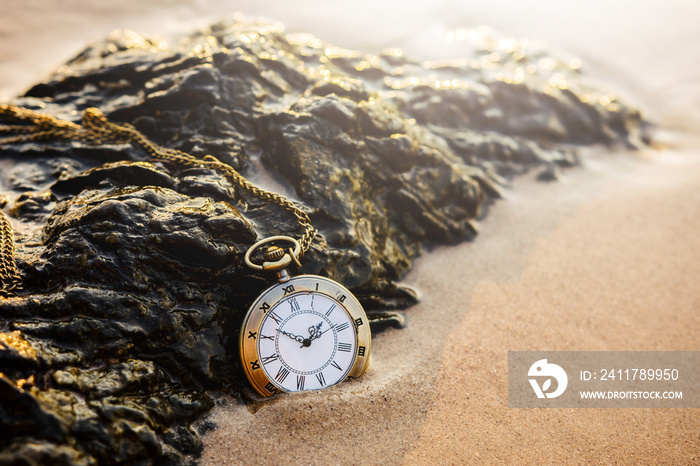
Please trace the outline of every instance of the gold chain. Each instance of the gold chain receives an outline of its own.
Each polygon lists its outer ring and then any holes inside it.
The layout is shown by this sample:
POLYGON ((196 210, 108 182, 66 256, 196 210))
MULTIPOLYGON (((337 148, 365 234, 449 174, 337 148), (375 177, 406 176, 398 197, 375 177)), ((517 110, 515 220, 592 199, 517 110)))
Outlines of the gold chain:
POLYGON ((21 289, 21 280, 14 259, 14 252, 15 252, 12 228, 8 219, 2 210, 0 210, 0 297, 6 297, 21 289))
MULTIPOLYGON (((149 139, 130 124, 116 124, 109 121, 101 111, 95 108, 89 108, 84 111, 80 125, 21 107, 13 105, 0 104, 0 116, 12 119, 21 124, 7 125, 0 124, 0 145, 56 139, 84 142, 90 144, 130 144, 143 148, 152 158, 171 161, 185 167, 205 167, 213 170, 222 175, 234 184, 256 198, 273 203, 294 215, 303 232, 299 241, 302 253, 307 251, 316 233, 307 214, 282 195, 263 190, 251 184, 233 168, 210 155, 200 159, 179 150, 162 147, 149 139)), ((0 296, 10 294, 21 287, 21 281, 14 260, 14 243, 11 226, 5 214, 0 209, 0 296)))

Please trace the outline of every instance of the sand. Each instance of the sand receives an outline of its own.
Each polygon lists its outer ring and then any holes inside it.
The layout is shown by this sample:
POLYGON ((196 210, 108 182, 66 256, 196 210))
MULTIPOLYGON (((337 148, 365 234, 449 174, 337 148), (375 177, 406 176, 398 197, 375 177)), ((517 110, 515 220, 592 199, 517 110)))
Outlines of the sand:
POLYGON ((583 167, 567 171, 562 182, 540 183, 529 176, 516 180, 480 225, 480 235, 474 242, 427 251, 403 282, 420 290, 422 302, 406 312, 411 321, 407 329, 387 331, 374 338, 371 370, 361 378, 320 392, 281 396, 253 407, 223 396, 209 418, 217 427, 205 435, 201 464, 275 463, 440 464, 700 464, 700 414, 697 409, 516 409, 507 407, 507 355, 509 350, 699 350, 700 316, 700 189, 700 117, 698 8, 683 2, 615 2, 495 1, 483 6, 444 1, 424 2, 410 11, 396 8, 397 2, 353 2, 353 7, 334 5, 336 22, 318 20, 322 2, 302 1, 296 9, 271 2, 179 1, 138 2, 126 0, 115 6, 95 6, 80 0, 67 0, 52 16, 45 2, 9 0, 0 7, 0 99, 13 96, 76 52, 81 44, 120 26, 164 35, 237 8, 255 15, 263 14, 285 22, 289 30, 308 30, 338 45, 368 50, 396 44, 422 59, 451 52, 436 46, 435 37, 450 28, 487 23, 516 35, 542 39, 583 56, 589 74, 628 95, 659 123, 662 146, 638 152, 586 150, 583 167), (356 32, 364 8, 369 26, 385 23, 392 11, 401 11, 393 26, 359 38, 356 32), (27 33, 28 23, 39 33, 27 33))
POLYGON ((422 303, 407 311, 412 321, 406 330, 392 330, 375 338, 372 365, 366 377, 323 392, 286 396, 265 404, 256 413, 232 400, 215 411, 211 418, 219 427, 205 437, 204 464, 297 461, 313 463, 342 462, 405 464, 452 463, 583 464, 687 464, 700 461, 700 415, 693 409, 514 409, 507 406, 507 350, 698 350, 700 287, 700 243, 696 233, 700 227, 700 163, 696 151, 678 151, 648 154, 616 154, 612 160, 595 157, 584 170, 569 173, 563 183, 544 185, 525 178, 516 182, 506 201, 498 204, 482 224, 481 235, 476 242, 435 250, 421 258, 405 282, 423 291, 422 303))

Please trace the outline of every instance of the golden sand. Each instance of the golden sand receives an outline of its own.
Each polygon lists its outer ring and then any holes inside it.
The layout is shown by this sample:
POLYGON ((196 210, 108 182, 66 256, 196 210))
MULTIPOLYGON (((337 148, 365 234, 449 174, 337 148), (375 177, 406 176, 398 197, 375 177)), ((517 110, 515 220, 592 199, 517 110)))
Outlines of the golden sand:
POLYGON ((516 409, 508 407, 507 379, 508 350, 698 350, 700 329, 700 244, 696 232, 700 230, 700 162, 697 149, 656 152, 651 156, 623 154, 596 156, 585 170, 571 172, 563 183, 545 185, 531 180, 519 180, 506 201, 498 203, 482 226, 481 235, 475 242, 437 250, 425 255, 405 281, 423 291, 423 302, 407 312, 411 320, 407 329, 380 334, 374 342, 372 367, 365 377, 322 392, 282 396, 260 407, 255 414, 233 400, 214 411, 211 420, 219 427, 205 437, 204 464, 295 461, 317 464, 332 462, 384 463, 391 464, 466 463, 569 464, 596 463, 687 464, 700 460, 700 416, 695 409, 516 409))

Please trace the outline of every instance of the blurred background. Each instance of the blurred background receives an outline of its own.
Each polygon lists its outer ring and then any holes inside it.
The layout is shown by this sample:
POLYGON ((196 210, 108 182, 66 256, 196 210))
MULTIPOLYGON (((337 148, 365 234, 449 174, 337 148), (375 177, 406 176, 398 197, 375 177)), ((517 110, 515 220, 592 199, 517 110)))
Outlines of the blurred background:
POLYGON ((249 19, 261 18, 282 23, 288 32, 308 32, 336 46, 372 53, 387 48, 401 48, 408 57, 423 60, 459 59, 470 45, 458 31, 484 25, 497 35, 541 41, 546 48, 582 58, 585 73, 606 82, 607 86, 646 110, 651 119, 679 129, 696 128, 700 119, 700 67, 697 58, 700 54, 700 4, 686 0, 592 0, 585 2, 561 0, 499 0, 479 1, 433 0, 429 1, 369 0, 342 1, 326 0, 298 0, 290 3, 271 0, 121 0, 117 2, 81 0, 50 2, 43 0, 1 0, 0 5, 0 100, 10 99, 47 75, 93 40, 101 39, 113 30, 127 28, 143 34, 153 34, 171 40, 222 19, 232 18, 238 13, 249 19))

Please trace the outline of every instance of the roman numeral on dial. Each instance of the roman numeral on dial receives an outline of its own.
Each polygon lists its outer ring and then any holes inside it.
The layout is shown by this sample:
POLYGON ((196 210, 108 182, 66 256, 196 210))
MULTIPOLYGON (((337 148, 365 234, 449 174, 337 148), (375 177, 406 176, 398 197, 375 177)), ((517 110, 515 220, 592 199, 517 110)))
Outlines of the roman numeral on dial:
POLYGON ((290 373, 288 369, 284 367, 280 367, 279 371, 275 377, 275 379, 281 383, 283 383, 286 378, 289 374, 290 373))
POLYGON ((316 374, 315 375, 318 381, 321 386, 322 387, 326 385, 325 376, 324 378, 323 372, 320 372, 316 374))
POLYGON ((272 355, 267 357, 262 357, 262 364, 265 365, 271 362, 273 362, 277 360, 278 359, 278 355, 276 353, 272 355))
POLYGON ((336 331, 339 332, 344 330, 348 328, 350 324, 347 322, 342 323, 342 324, 335 326, 336 331))
POLYGON ((338 343, 338 348, 337 346, 338 351, 343 352, 351 352, 352 346, 350 343, 344 343, 340 342, 342 343, 338 343))

